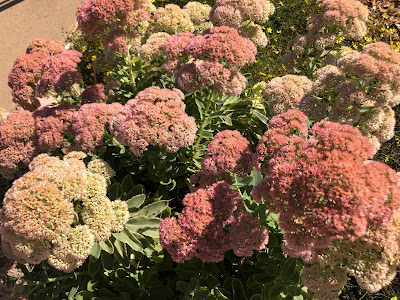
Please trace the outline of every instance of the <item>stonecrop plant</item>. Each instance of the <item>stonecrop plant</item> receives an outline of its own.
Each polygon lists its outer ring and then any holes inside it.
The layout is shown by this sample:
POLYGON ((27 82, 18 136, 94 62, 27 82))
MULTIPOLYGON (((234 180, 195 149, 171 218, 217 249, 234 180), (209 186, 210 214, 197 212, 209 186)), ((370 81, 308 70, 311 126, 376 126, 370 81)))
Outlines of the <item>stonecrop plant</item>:
POLYGON ((370 10, 357 0, 279 1, 255 0, 177 1, 121 0, 84 0, 77 10, 78 27, 65 46, 62 42, 37 39, 30 42, 25 53, 17 57, 9 74, 9 84, 17 109, 10 112, 0 110, 0 169, 3 199, 0 205, 0 271, 0 299, 65 299, 206 300, 350 299, 349 290, 353 288, 357 294, 382 293, 400 288, 394 284, 400 264, 400 183, 399 168, 394 169, 373 157, 383 144, 399 140, 396 114, 400 100, 400 53, 383 40, 364 43, 370 10))

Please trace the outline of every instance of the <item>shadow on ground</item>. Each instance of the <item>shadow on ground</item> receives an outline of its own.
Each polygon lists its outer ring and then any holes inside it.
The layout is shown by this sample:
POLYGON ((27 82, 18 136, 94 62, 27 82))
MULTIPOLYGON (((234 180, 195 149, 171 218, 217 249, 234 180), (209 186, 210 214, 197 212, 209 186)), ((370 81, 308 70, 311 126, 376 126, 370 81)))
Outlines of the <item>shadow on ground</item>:
POLYGON ((1 12, 15 5, 24 1, 25 0, 5 0, 0 2, 0 12, 1 12))

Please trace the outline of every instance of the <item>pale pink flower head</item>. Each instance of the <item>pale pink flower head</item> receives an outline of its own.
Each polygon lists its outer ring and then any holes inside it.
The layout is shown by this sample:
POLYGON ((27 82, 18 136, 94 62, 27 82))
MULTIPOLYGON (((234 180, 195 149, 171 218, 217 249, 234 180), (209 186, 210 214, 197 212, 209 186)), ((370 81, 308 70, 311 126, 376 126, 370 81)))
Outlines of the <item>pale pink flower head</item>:
POLYGON ((145 44, 140 47, 139 52, 141 58, 150 61, 156 59, 162 58, 163 54, 166 54, 164 49, 162 47, 163 43, 167 40, 167 38, 171 36, 167 33, 163 32, 157 32, 159 33, 154 33, 147 39, 145 44))
POLYGON ((301 101, 305 95, 311 91, 312 86, 312 82, 305 76, 289 75, 281 77, 277 77, 273 79, 268 83, 264 92, 264 97, 268 102, 269 113, 273 116, 283 113, 291 109, 295 109, 299 107, 301 101))
POLYGON ((81 105, 87 104, 90 103, 99 103, 106 102, 106 97, 105 93, 104 84, 94 84, 88 87, 84 90, 82 92, 82 96, 81 105))
POLYGON ((111 131, 117 140, 128 147, 135 156, 140 156, 147 150, 149 145, 162 147, 168 152, 176 152, 182 147, 189 147, 194 141, 197 127, 194 119, 185 113, 185 105, 182 100, 184 96, 182 92, 176 89, 172 90, 163 89, 156 87, 151 87, 142 91, 133 99, 129 101, 113 120, 110 127, 111 131))
POLYGON ((233 27, 237 28, 242 22, 248 20, 252 20, 257 23, 263 24, 268 21, 270 15, 274 13, 275 9, 274 5, 270 1, 256 0, 217 0, 210 14, 210 20, 215 24, 221 26, 226 26, 233 27))
POLYGON ((46 175, 40 170, 26 173, 25 175, 14 182, 13 186, 6 194, 4 200, 4 209, 5 219, 4 226, 10 229, 17 234, 29 239, 45 239, 51 242, 56 238, 73 223, 74 212, 72 203, 64 198, 62 191, 58 188, 56 184, 52 183, 47 180, 50 175, 46 175))
POLYGON ((158 7, 156 12, 154 16, 154 29, 153 27, 154 32, 162 32, 160 31, 166 32, 170 34, 176 34, 182 32, 194 32, 194 26, 192 22, 188 13, 175 4, 168 4, 164 7, 158 7))

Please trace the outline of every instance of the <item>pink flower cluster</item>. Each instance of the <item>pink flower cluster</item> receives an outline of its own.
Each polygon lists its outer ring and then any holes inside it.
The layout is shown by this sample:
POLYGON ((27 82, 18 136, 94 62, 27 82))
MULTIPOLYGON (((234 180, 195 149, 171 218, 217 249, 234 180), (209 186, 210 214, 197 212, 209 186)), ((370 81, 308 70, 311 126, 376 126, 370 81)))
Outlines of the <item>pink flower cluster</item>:
POLYGON ((353 51, 343 57, 338 61, 338 65, 342 70, 348 74, 359 77, 367 81, 378 80, 383 84, 386 83, 391 84, 397 90, 400 86, 400 54, 391 48, 388 44, 381 42, 368 44, 365 48, 363 53, 353 51))
POLYGON ((163 42, 162 47, 168 59, 164 67, 168 73, 176 75, 179 86, 185 91, 192 92, 203 88, 207 85, 212 85, 215 91, 231 95, 238 95, 245 89, 247 80, 238 70, 241 67, 254 61, 256 56, 257 50, 253 42, 240 36, 236 29, 224 26, 212 28, 206 31, 201 35, 195 36, 191 33, 183 33, 169 37, 163 42))
POLYGON ((213 24, 220 26, 227 26, 235 28, 239 28, 242 23, 247 20, 251 20, 257 23, 263 24, 267 22, 270 16, 274 13, 275 9, 274 5, 270 1, 256 0, 217 0, 210 13, 210 19, 213 24))
POLYGON ((249 148, 249 141, 241 135, 239 131, 225 130, 215 135, 213 141, 208 146, 207 152, 201 164, 201 171, 198 172, 191 177, 191 185, 199 185, 200 188, 204 188, 213 184, 218 181, 223 180, 229 182, 233 181, 229 173, 232 172, 244 177, 251 172, 253 166, 252 161, 253 154, 249 148))
POLYGON ((75 147, 81 150, 95 152, 96 148, 104 144, 104 136, 105 125, 111 121, 123 107, 120 103, 109 104, 101 103, 90 103, 79 107, 66 104, 62 104, 54 106, 46 106, 38 109, 32 113, 26 110, 18 110, 11 113, 0 123, 0 174, 6 178, 13 178, 21 167, 27 166, 38 153, 45 152, 58 148, 70 148, 75 147))
POLYGON ((184 95, 179 89, 168 90, 153 86, 146 89, 138 93, 136 97, 128 102, 119 112, 113 120, 110 127, 112 133, 118 141, 124 145, 128 146, 130 151, 136 156, 141 156, 148 148, 148 146, 160 146, 164 148, 169 152, 176 152, 182 147, 189 147, 194 141, 197 130, 197 128, 194 118, 189 116, 185 112, 184 95))
POLYGON ((253 190, 253 196, 258 201, 264 200, 272 211, 280 214, 280 227, 284 230, 285 250, 289 255, 302 258, 308 262, 313 262, 317 252, 327 248, 335 241, 346 239, 353 241, 365 235, 368 228, 378 229, 389 224, 392 220, 393 214, 400 206, 400 188, 396 172, 383 163, 367 160, 372 158, 373 147, 357 128, 327 121, 316 123, 311 130, 311 137, 305 139, 308 135, 305 115, 298 111, 291 110, 283 114, 276 116, 270 121, 268 130, 258 144, 254 160, 257 169, 266 176, 253 190))
POLYGON ((264 248, 268 242, 268 232, 266 228, 260 225, 258 218, 249 213, 242 211, 243 207, 243 202, 238 192, 230 189, 230 184, 224 181, 219 181, 207 189, 200 189, 193 193, 187 194, 183 200, 184 208, 177 218, 167 218, 159 225, 160 239, 160 243, 171 255, 174 261, 179 263, 190 259, 196 257, 205 262, 221 262, 224 258, 224 253, 231 249, 238 256, 251 256, 254 250, 260 250, 264 248))
POLYGON ((76 137, 76 146, 80 149, 86 151, 95 151, 95 148, 104 145, 104 132, 106 123, 110 123, 111 121, 123 107, 121 104, 117 103, 108 104, 102 103, 83 104, 78 111, 73 115, 72 124, 72 128, 76 137))
POLYGON ((105 102, 106 98, 105 89, 104 84, 94 84, 88 87, 84 90, 82 91, 81 100, 81 105, 91 103, 100 103, 105 102))
POLYGON ((47 151, 51 149, 67 147, 68 143, 65 137, 68 136, 73 136, 72 125, 72 120, 73 114, 79 109, 75 106, 64 104, 54 106, 46 106, 38 109, 32 114, 35 120, 36 138, 37 148, 42 151, 47 151))
POLYGON ((143 6, 147 2, 143 0, 85 0, 78 8, 77 17, 78 25, 83 32, 92 37, 98 34, 104 33, 108 27, 120 28, 129 32, 131 30, 138 26, 139 20, 149 20, 150 15, 143 6))
POLYGON ((8 114, 6 118, 1 121, 0 126, 0 174, 6 178, 13 178, 18 171, 21 165, 27 165, 33 159, 37 152, 35 144, 35 121, 31 113, 25 110, 17 110, 8 114))
POLYGON ((34 40, 28 46, 27 53, 19 56, 15 61, 12 69, 9 74, 8 80, 8 84, 12 89, 13 101, 19 104, 24 108, 32 111, 40 106, 40 97, 45 97, 53 90, 57 92, 67 91, 71 88, 73 84, 80 83, 81 79, 81 75, 77 72, 76 68, 82 54, 74 50, 66 50, 58 41, 34 40))
POLYGON ((122 54, 126 54, 130 46, 136 47, 138 33, 137 31, 142 23, 150 20, 150 13, 146 10, 147 0, 87 0, 78 7, 77 19, 79 27, 83 32, 91 37, 97 36, 102 38, 105 54, 105 58, 107 62, 113 62, 115 59, 115 52, 122 54))

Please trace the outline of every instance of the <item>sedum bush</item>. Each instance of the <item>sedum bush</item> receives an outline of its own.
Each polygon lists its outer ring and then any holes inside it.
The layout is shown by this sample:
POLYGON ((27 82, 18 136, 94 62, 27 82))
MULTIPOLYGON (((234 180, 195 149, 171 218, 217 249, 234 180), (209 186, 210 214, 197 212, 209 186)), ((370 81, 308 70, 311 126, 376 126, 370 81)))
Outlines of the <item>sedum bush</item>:
POLYGON ((9 184, 0 208, 1 259, 17 269, 0 278, 1 296, 25 295, 30 299, 288 299, 337 299, 350 279, 371 294, 389 286, 397 274, 399 250, 398 235, 400 188, 398 173, 387 165, 372 159, 381 145, 395 136, 396 110, 399 103, 399 53, 383 42, 366 43, 368 9, 358 1, 244 1, 228 0, 162 3, 143 0, 85 0, 77 11, 78 29, 66 47, 60 42, 37 39, 28 44, 26 53, 17 58, 9 75, 14 100, 21 108, 10 113, 0 112, 0 173, 9 184))

